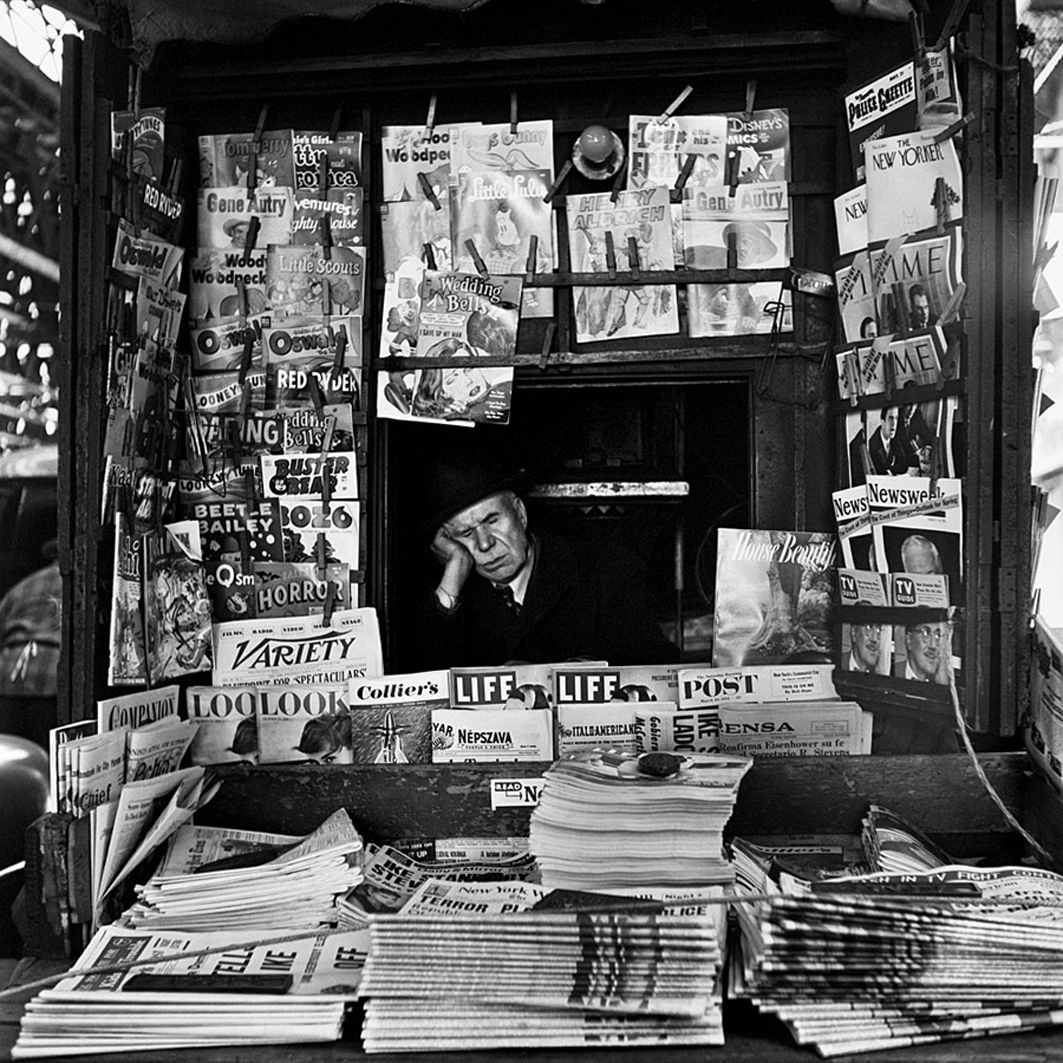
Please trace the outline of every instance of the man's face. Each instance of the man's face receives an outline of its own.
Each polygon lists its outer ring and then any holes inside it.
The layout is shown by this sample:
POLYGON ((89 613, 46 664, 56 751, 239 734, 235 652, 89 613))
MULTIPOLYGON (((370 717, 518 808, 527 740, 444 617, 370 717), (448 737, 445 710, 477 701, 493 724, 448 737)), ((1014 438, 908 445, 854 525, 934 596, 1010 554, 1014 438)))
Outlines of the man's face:
POLYGON ((875 623, 853 623, 851 629, 851 643, 854 656, 863 668, 872 672, 877 670, 881 643, 882 625, 875 623))
POLYGON ((945 648, 945 625, 939 622, 906 627, 905 640, 907 656, 912 668, 923 681, 935 681, 940 658, 945 648))
POLYGON ((902 546, 902 566, 905 572, 915 574, 938 574, 942 571, 939 559, 933 547, 929 542, 919 541, 906 541, 902 546))
POLYGON ((913 327, 921 328, 927 326, 929 322, 929 304, 927 295, 921 293, 917 293, 912 297, 911 304, 911 315, 913 327))
POLYGON ((443 527, 447 535, 466 548, 472 556, 477 573, 493 583, 508 583, 522 570, 528 559, 527 515, 523 502, 510 492, 501 492, 480 501, 460 512, 445 523, 443 527))
POLYGON ((249 227, 247 222, 239 222, 231 226, 231 240, 234 245, 238 244, 242 245, 247 236, 249 227))
POLYGON ((881 422, 881 434, 884 441, 888 441, 892 439, 895 433, 898 418, 896 408, 889 408, 883 411, 881 422))

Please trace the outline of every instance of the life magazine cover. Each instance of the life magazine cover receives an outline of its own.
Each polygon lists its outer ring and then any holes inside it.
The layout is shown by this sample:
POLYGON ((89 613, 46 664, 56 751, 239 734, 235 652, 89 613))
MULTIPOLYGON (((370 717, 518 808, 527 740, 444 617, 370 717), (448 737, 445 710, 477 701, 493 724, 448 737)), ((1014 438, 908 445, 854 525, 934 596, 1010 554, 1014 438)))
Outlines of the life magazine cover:
POLYGON ((362 608, 335 612, 329 625, 324 625, 321 617, 280 618, 214 625, 215 655, 213 683, 219 686, 262 685, 281 683, 343 683, 348 679, 383 674, 380 634, 375 608, 362 608))
POLYGON ((257 724, 260 763, 281 763, 308 760, 319 764, 351 763, 349 752, 350 726, 346 683, 310 686, 290 684, 260 687, 258 693, 257 724))
POLYGON ((510 666, 461 668, 450 669, 451 709, 505 709, 518 710, 551 708, 554 703, 553 664, 520 664, 510 666))
MULTIPOLYGON (((621 192, 614 203, 610 193, 582 194, 568 197, 566 204, 572 268, 574 272, 601 273, 609 272, 609 246, 611 241, 616 270, 627 271, 635 264, 630 253, 630 240, 635 242, 639 270, 668 270, 673 264, 669 190, 661 185, 621 192)), ((676 286, 633 284, 604 287, 574 288, 577 342, 676 334, 679 327, 676 286)))
POLYGON ((835 539, 830 533, 739 529, 720 529, 718 535, 713 662, 716 667, 752 664, 782 664, 798 655, 820 654, 824 660, 831 660, 832 644, 829 621, 836 553, 835 539))
POLYGON ((197 243, 199 248, 236 249, 243 251, 247 241, 253 216, 259 219, 259 231, 256 241, 257 247, 271 244, 287 244, 292 242, 294 207, 292 190, 288 188, 260 189, 250 196, 244 189, 203 188, 198 191, 197 218, 197 243))

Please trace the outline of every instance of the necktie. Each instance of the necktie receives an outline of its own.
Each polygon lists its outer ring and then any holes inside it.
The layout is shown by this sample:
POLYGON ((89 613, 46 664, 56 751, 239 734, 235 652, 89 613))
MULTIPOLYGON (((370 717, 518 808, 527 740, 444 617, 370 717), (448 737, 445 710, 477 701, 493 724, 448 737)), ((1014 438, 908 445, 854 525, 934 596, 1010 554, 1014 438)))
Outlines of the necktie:
POLYGON ((511 586, 503 584, 496 587, 497 592, 501 597, 505 605, 515 616, 519 616, 521 611, 521 604, 516 601, 511 586))

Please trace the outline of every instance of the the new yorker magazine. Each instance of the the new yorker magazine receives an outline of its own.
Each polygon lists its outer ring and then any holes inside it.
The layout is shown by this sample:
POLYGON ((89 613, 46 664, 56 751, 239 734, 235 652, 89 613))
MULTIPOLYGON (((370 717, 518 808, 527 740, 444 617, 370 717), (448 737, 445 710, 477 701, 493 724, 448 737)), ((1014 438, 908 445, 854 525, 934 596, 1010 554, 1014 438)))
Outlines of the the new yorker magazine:
POLYGON ((827 532, 721 529, 718 535, 713 666, 720 667, 750 664, 830 662, 832 643, 829 621, 836 556, 835 538, 827 532))

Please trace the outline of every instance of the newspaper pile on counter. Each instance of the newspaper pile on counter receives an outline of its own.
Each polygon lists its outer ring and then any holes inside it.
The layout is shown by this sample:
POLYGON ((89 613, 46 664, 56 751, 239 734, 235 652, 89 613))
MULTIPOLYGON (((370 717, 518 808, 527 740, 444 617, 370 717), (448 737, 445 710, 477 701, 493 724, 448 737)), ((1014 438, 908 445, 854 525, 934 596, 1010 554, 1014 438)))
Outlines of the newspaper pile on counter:
POLYGON ((590 911, 535 911, 374 915, 371 920, 369 953, 358 994, 366 999, 362 1036, 365 1052, 450 1051, 581 1046, 712 1045, 723 1044, 719 981, 725 909, 723 905, 691 905, 682 912, 590 911))
POLYGON ((148 932, 106 926, 96 933, 71 975, 53 987, 41 991, 27 1005, 12 1056, 15 1060, 115 1052, 141 1053, 159 1049, 258 1045, 339 1040, 348 1001, 352 1001, 368 943, 365 932, 307 933, 305 938, 255 945, 258 934, 231 930, 221 933, 148 932))
POLYGON ((137 887, 138 901, 122 916, 124 925, 160 931, 224 931, 231 926, 262 932, 337 923, 337 899, 362 882, 362 840, 345 809, 340 809, 304 838, 222 828, 189 825, 178 830, 159 869, 145 885, 137 887))
POLYGON ((626 886, 730 883, 734 873, 722 850, 722 831, 733 810, 740 782, 753 760, 735 755, 651 753, 639 755, 595 750, 557 761, 545 774, 542 797, 531 817, 529 843, 540 868, 542 884, 550 888, 605 891, 626 886))

